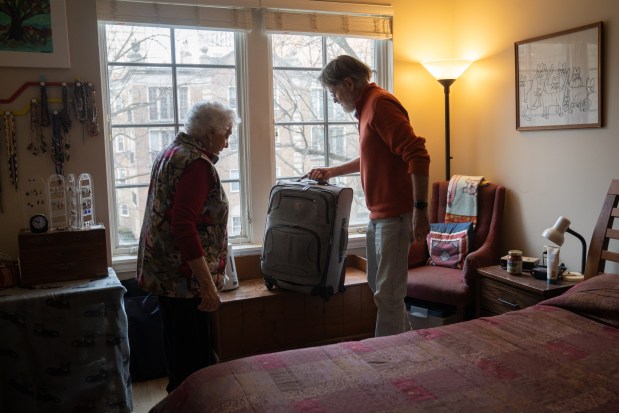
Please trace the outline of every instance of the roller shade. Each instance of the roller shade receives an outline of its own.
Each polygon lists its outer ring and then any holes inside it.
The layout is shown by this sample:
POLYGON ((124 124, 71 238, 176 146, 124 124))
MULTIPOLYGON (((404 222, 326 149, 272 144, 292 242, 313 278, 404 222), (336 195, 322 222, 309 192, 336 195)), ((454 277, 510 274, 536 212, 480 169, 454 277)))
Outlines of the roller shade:
POLYGON ((251 8, 259 4, 258 0, 236 1, 230 1, 228 5, 234 5, 240 7, 220 7, 212 2, 195 0, 168 0, 159 2, 134 0, 97 0, 97 16, 99 20, 133 23, 156 23, 170 25, 217 28, 239 30, 251 30, 252 26, 251 8))
POLYGON ((299 11, 322 12, 344 13, 387 16, 393 16, 392 0, 259 0, 260 6, 265 9, 294 10, 299 11))
POLYGON ((373 38, 388 39, 392 38, 392 20, 390 16, 378 16, 331 13, 320 13, 300 12, 277 10, 264 10, 264 21, 266 32, 316 33, 366 37, 367 38, 373 38))

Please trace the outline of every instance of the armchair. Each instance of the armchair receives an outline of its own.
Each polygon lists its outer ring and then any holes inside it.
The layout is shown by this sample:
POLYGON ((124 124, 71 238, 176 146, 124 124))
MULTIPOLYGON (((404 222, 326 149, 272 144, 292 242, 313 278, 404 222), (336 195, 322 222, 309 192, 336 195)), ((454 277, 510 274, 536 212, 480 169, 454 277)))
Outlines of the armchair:
MULTIPOLYGON (((421 301, 452 306, 456 307, 458 321, 465 320, 465 310, 474 304, 475 294, 475 283, 477 276, 477 268, 498 264, 500 260, 500 247, 499 243, 503 217, 505 188, 500 185, 490 183, 484 186, 480 186, 477 201, 477 223, 474 231, 471 252, 466 256, 462 269, 436 266, 426 264, 429 255, 427 246, 425 242, 416 242, 412 244, 409 254, 409 269, 408 274, 407 297, 421 301)), ((432 188, 432 198, 429 213, 430 223, 444 223, 447 204, 448 181, 434 182, 432 188)))

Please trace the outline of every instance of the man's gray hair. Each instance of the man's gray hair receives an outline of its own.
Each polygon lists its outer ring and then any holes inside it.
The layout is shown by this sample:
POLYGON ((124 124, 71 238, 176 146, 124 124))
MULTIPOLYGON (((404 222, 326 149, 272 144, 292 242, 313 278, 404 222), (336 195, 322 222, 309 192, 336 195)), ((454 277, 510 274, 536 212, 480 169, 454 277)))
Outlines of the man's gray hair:
POLYGON ((323 87, 334 86, 339 84, 349 77, 358 86, 370 80, 372 73, 370 68, 363 62, 351 56, 345 55, 341 55, 331 61, 323 68, 318 77, 319 81, 323 87))
POLYGON ((237 118, 234 111, 225 107, 221 103, 215 102, 203 101, 197 103, 189 110, 185 124, 185 130, 187 134, 193 137, 200 137, 205 135, 210 131, 220 134, 226 133, 230 125, 234 126, 237 122, 237 118))

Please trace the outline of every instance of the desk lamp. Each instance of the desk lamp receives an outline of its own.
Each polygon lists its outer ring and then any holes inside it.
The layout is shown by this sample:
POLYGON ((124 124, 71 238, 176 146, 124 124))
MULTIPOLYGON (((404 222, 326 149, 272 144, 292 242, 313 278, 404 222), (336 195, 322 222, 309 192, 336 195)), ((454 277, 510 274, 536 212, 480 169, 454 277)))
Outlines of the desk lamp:
POLYGON ((582 276, 585 270, 586 256, 586 241, 581 235, 570 228, 571 221, 567 217, 560 216, 555 223, 554 226, 543 231, 542 236, 559 246, 562 246, 564 242, 564 233, 567 232, 573 235, 581 241, 582 247, 582 253, 581 274, 573 274, 571 275, 582 276))
POLYGON ((450 87, 465 70, 470 66, 472 62, 468 60, 448 59, 442 60, 428 61, 420 63, 437 79, 443 86, 445 97, 445 146, 446 168, 446 180, 449 181, 451 177, 450 168, 450 162, 451 158, 450 149, 450 132, 449 99, 449 91, 450 87))

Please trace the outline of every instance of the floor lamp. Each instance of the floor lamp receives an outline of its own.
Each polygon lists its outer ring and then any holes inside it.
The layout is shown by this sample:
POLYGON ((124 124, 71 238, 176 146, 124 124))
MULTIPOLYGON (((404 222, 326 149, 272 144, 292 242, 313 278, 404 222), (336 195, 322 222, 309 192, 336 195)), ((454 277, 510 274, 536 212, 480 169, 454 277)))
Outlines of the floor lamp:
POLYGON ((461 74, 470 66, 472 62, 468 60, 448 59, 443 60, 439 60, 422 62, 422 65, 444 86, 445 102, 445 147, 446 169, 446 180, 450 180, 451 176, 450 169, 450 162, 451 158, 450 149, 450 122, 449 99, 449 93, 450 87, 461 74))

